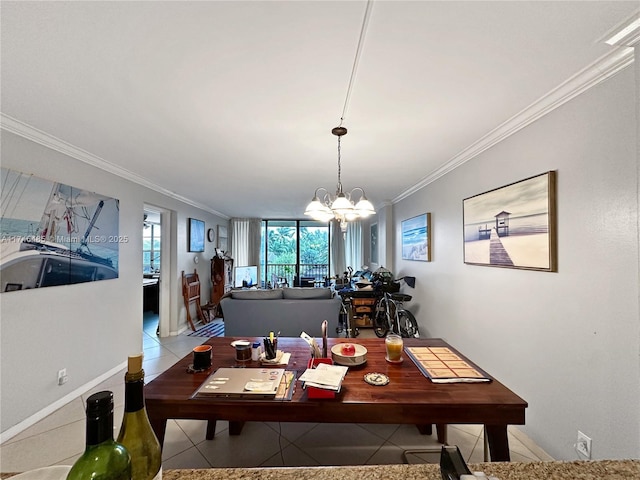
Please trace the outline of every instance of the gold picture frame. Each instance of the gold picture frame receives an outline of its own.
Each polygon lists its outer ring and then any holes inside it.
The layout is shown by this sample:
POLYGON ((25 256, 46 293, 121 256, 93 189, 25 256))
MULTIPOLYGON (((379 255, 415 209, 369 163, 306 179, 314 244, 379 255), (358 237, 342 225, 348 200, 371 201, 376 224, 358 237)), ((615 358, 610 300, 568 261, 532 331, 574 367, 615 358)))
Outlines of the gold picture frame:
POLYGON ((464 264, 475 265, 553 272, 557 272, 556 191, 556 170, 543 173, 463 200, 463 224, 464 264))

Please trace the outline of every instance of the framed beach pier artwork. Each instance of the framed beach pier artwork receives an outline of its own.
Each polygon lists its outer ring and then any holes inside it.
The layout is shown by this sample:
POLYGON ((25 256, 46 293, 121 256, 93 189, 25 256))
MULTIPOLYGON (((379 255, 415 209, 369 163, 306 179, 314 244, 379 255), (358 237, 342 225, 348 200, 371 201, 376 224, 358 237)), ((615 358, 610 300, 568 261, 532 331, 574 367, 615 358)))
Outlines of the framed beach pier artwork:
POLYGON ((464 264, 557 272, 556 213, 556 171, 549 171, 463 200, 464 248, 464 264))
POLYGON ((402 221, 401 225, 402 251, 402 259, 408 260, 425 261, 431 261, 431 227, 430 223, 431 217, 430 213, 425 213, 402 221))

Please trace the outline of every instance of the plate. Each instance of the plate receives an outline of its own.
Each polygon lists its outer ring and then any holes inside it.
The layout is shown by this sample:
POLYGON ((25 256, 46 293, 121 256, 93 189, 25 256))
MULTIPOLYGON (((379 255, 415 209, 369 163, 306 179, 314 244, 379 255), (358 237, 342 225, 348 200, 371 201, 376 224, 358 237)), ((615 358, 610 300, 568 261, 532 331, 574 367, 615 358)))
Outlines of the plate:
POLYGON ((372 372, 364 375, 364 380, 369 384, 376 386, 386 386, 389 382, 389 377, 384 374, 376 372, 372 372))
POLYGON ((337 364, 345 366, 357 366, 365 364, 367 360, 367 349, 363 346, 352 342, 356 350, 354 355, 344 355, 341 353, 341 349, 344 343, 340 343, 331 347, 332 360, 337 364))
POLYGON ((64 480, 71 469, 71 466, 56 465, 27 471, 11 477, 12 479, 21 480, 64 480))

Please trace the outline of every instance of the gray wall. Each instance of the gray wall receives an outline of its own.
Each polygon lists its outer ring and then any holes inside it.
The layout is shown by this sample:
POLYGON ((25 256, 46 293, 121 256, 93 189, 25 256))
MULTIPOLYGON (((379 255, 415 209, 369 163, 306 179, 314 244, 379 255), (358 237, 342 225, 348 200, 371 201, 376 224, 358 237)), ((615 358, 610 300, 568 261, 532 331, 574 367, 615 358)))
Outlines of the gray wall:
MULTIPOLYGON (((193 260, 195 253, 187 253, 186 234, 188 216, 205 220, 206 228, 227 224, 227 220, 136 184, 14 134, 2 131, 1 142, 3 167, 118 198, 120 202, 119 234, 129 236, 130 242, 119 244, 119 279, 73 285, 29 290, 1 294, 0 305, 1 393, 1 428, 4 440, 15 430, 34 422, 53 409, 58 408, 100 377, 114 373, 124 366, 128 355, 142 351, 142 224, 144 203, 168 209, 173 225, 170 235, 172 242, 171 270, 164 286, 168 291, 169 318, 163 318, 169 333, 174 335, 186 328, 186 315, 181 292, 181 270, 193 271, 196 266, 193 260), (57 386, 57 371, 66 367, 69 380, 64 386, 57 386)), ((209 260, 213 255, 213 243, 206 243, 206 252, 199 254, 198 272, 202 280, 205 302, 209 294, 209 260)))
POLYGON ((394 206, 395 274, 417 276, 414 300, 409 304, 426 336, 443 337, 529 402, 524 431, 555 459, 577 459, 573 447, 579 429, 593 439, 593 458, 638 458, 640 454, 640 350, 638 208, 638 162, 636 81, 633 68, 629 68, 579 96, 394 206), (557 170, 558 240, 558 273, 551 273, 464 265, 462 253, 462 199, 550 170, 557 170), (400 221, 424 212, 432 212, 433 250, 431 263, 405 261, 400 258, 400 221))

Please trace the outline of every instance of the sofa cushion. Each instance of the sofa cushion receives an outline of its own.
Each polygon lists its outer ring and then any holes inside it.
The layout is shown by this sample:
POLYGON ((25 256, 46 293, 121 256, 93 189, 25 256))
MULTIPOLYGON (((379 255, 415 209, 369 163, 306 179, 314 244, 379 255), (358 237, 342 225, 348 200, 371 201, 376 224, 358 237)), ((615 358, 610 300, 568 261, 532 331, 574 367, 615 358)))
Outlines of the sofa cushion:
POLYGON ((297 287, 290 287, 292 288, 285 287, 283 290, 283 299, 328 299, 332 298, 333 294, 330 288, 297 287))
POLYGON ((283 294, 282 289, 267 289, 263 290, 235 290, 231 292, 231 296, 233 299, 250 300, 262 300, 283 299, 283 294))
POLYGON ((223 312, 225 325, 225 335, 231 337, 263 337, 271 331, 276 332, 280 331, 282 337, 298 337, 303 331, 313 337, 322 337, 322 324, 324 320, 328 320, 328 336, 338 336, 338 319, 341 306, 341 299, 337 295, 329 299, 299 299, 263 300, 239 300, 227 297, 221 300, 221 308, 223 312))

